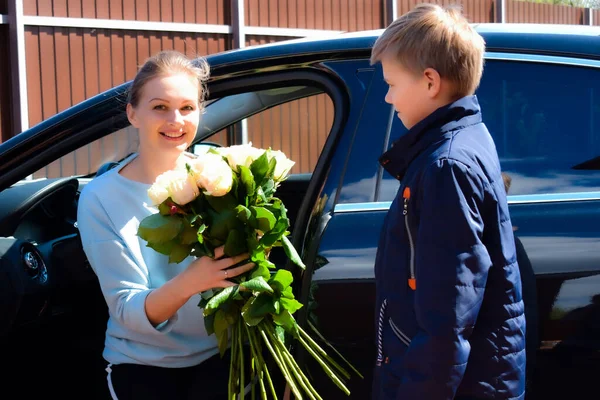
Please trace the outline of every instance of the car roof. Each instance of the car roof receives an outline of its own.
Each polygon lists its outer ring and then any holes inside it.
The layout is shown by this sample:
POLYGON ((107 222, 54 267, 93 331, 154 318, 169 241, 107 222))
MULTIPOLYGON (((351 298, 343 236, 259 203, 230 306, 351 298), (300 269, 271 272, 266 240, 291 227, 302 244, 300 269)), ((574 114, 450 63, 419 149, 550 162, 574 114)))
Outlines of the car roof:
MULTIPOLYGON (((496 23, 471 24, 484 37, 487 52, 509 52, 527 53, 600 59, 600 26, 590 26, 555 24, 496 23)), ((293 55, 298 56, 304 54, 327 53, 359 53, 368 54, 375 41, 382 33, 383 29, 345 33, 322 34, 324 36, 288 40, 267 44, 232 50, 207 57, 212 67, 217 68, 248 62, 255 60, 276 59, 293 55)))

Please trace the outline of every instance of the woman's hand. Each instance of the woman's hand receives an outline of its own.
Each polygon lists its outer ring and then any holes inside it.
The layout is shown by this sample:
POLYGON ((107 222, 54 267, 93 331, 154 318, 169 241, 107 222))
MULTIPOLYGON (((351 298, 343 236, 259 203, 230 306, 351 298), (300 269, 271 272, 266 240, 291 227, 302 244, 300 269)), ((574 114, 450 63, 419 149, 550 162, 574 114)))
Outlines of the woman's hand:
POLYGON ((234 265, 248 259, 249 254, 243 254, 233 257, 220 258, 224 256, 224 246, 215 249, 215 259, 205 256, 192 262, 185 270, 162 286, 154 290, 146 297, 145 308, 146 314, 150 322, 155 326, 169 319, 194 295, 209 289, 229 287, 236 284, 228 280, 248 271, 254 267, 254 263, 249 263, 231 268, 234 265))
POLYGON ((254 267, 254 263, 249 263, 232 268, 230 267, 250 258, 247 253, 231 257, 224 257, 224 245, 215 249, 215 259, 206 256, 199 258, 191 263, 185 271, 181 273, 185 286, 185 293, 190 293, 190 296, 203 291, 215 288, 223 288, 236 285, 228 280, 238 276, 248 271, 254 267))

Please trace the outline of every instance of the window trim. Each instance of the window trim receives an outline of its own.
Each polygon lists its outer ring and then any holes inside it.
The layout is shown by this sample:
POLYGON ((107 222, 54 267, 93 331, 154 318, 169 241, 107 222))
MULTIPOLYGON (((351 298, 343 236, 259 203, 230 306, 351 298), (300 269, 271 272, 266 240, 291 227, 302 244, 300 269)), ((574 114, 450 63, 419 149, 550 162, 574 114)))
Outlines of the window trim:
MULTIPOLYGON (((548 55, 500 52, 485 52, 484 57, 485 61, 496 61, 519 62, 538 63, 554 65, 582 67, 587 68, 600 68, 600 60, 548 55)), ((509 204, 551 203, 561 201, 577 201, 600 200, 600 191, 592 191, 588 192, 581 192, 582 196, 578 193, 541 193, 535 194, 513 195, 508 195, 509 204), (587 194, 591 196, 584 196, 587 194)), ((334 212, 375 211, 387 210, 391 202, 383 201, 377 201, 375 206, 372 209, 363 205, 367 203, 352 203, 336 204, 334 212)), ((383 177, 383 169, 380 165, 378 178, 376 185, 376 190, 380 190, 383 177)), ((390 142, 391 128, 393 121, 391 121, 386 136, 386 143, 390 142)), ((380 192, 375 192, 375 199, 380 198, 380 192)))
MULTIPOLYGON (((511 195, 507 196, 509 206, 510 205, 533 204, 546 204, 567 202, 600 201, 600 191, 592 192, 568 193, 533 194, 523 195, 511 195)), ((393 201, 381 201, 379 202, 341 203, 335 205, 334 213, 376 212, 388 211, 393 201)))

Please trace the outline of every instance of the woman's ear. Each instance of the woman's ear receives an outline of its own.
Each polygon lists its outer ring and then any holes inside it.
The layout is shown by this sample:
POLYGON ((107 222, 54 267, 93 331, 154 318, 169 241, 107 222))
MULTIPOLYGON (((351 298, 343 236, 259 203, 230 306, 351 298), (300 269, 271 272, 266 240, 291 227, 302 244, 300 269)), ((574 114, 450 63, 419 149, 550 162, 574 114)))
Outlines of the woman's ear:
POLYGON ((428 68, 424 70, 423 74, 427 87, 429 97, 432 98, 436 97, 439 93, 441 89, 442 80, 440 74, 434 68, 428 68))
POLYGON ((129 102, 126 107, 126 111, 128 119, 132 126, 136 127, 134 128, 139 128, 136 113, 134 108, 129 102))

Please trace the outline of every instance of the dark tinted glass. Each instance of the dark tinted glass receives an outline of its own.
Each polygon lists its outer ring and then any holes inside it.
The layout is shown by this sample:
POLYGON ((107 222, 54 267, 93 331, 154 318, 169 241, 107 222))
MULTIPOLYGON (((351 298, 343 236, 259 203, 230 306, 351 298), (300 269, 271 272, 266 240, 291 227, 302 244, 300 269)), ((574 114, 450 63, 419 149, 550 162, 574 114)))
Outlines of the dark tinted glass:
MULTIPOLYGON (((600 157, 600 69, 532 62, 497 61, 489 60, 486 64, 481 84, 477 94, 481 105, 483 118, 495 141, 503 170, 513 177, 510 195, 600 191, 600 158, 594 161, 595 157, 600 157)), ((384 174, 380 195, 380 201, 392 200, 397 183, 391 176, 384 174)), ((390 143, 406 132, 399 120, 395 120, 391 133, 390 143)))

